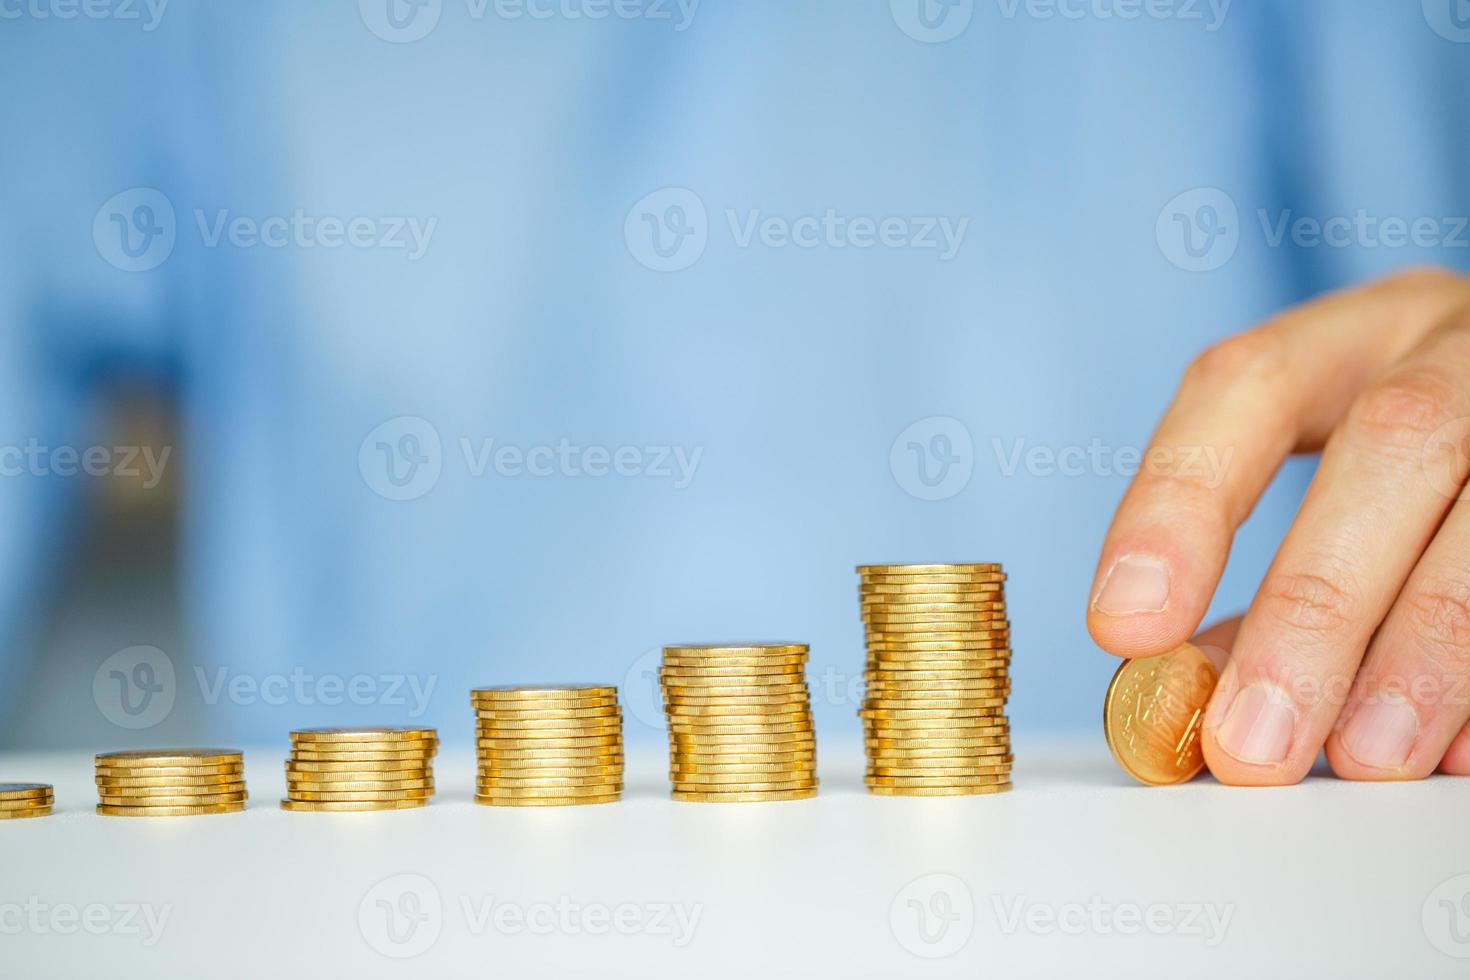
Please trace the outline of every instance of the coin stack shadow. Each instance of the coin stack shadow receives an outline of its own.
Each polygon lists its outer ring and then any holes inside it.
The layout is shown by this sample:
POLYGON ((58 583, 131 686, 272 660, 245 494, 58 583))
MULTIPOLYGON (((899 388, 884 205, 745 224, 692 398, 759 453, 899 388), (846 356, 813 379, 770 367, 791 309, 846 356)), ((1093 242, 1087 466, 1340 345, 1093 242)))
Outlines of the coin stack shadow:
POLYGON ((406 809, 424 807, 435 792, 432 764, 439 743, 435 729, 386 727, 357 729, 335 728, 304 729, 291 732, 292 754, 285 764, 287 789, 282 809, 299 812, 349 812, 406 809))
POLYGON ((989 794, 1009 790, 1012 760, 1006 705, 1010 689, 1008 667, 1011 655, 1002 566, 998 564, 860 565, 860 604, 866 635, 866 697, 858 714, 863 720, 867 761, 865 781, 872 793, 882 795, 933 796, 989 794))
POLYGON ((54 789, 50 784, 28 783, 0 783, 0 820, 18 819, 46 816, 52 814, 54 803, 54 789))
POLYGON ((243 810, 248 796, 245 783, 243 753, 234 749, 191 748, 102 753, 95 756, 95 779, 99 795, 98 814, 109 816, 179 816, 229 813, 243 810))
POLYGON ((477 717, 477 803, 494 806, 561 806, 617 802, 622 792, 624 759, 621 711, 616 687, 609 685, 537 685, 481 688, 471 691, 471 702, 477 717))
POLYGON ((659 677, 669 727, 671 796, 676 800, 699 802, 757 802, 811 798, 817 794, 814 727, 805 675, 809 647, 805 644, 742 644, 665 646, 659 677))

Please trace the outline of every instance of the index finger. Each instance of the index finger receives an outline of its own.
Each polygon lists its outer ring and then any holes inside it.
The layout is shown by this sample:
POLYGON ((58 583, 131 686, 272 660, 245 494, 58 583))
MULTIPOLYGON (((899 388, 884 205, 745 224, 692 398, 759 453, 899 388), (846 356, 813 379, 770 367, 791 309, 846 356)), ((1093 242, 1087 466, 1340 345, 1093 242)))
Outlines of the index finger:
POLYGON ((1470 286, 1446 272, 1416 272, 1320 299, 1210 348, 1191 364, 1114 518, 1100 556, 1088 612, 1088 628, 1101 648, 1122 656, 1155 656, 1186 642, 1202 620, 1222 574, 1236 529, 1246 518, 1288 454, 1319 448, 1359 391, 1435 326, 1470 299, 1470 286))

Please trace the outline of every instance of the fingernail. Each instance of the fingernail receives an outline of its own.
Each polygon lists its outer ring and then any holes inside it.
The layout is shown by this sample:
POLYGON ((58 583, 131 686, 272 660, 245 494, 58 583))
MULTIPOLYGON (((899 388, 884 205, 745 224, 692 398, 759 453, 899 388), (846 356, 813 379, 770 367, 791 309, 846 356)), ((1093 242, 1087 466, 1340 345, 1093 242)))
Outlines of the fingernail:
POLYGON ((1352 758, 1369 768, 1396 769, 1406 764, 1418 735, 1419 725, 1417 714, 1411 704, 1397 698, 1383 697, 1379 700, 1360 705, 1350 719, 1342 737, 1343 747, 1352 758))
POLYGON ((1292 742, 1296 718, 1295 708, 1286 693, 1274 685, 1257 681, 1237 693, 1218 732, 1219 743, 1226 752, 1240 761, 1257 765, 1271 765, 1280 763, 1286 758, 1292 742))
POLYGON ((1146 555, 1126 555, 1115 562, 1107 574, 1093 602, 1093 608, 1099 612, 1111 615, 1162 612, 1167 604, 1170 582, 1168 566, 1160 559, 1146 555))

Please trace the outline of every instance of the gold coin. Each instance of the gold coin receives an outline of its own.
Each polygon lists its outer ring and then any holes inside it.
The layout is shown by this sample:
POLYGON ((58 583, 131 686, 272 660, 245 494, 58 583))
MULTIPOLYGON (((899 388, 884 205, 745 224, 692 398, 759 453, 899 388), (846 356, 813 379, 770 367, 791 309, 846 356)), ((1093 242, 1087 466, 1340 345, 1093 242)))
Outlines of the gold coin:
POLYGON ((997 697, 967 699, 967 703, 952 707, 944 706, 913 708, 902 706, 891 707, 886 705, 866 706, 871 703, 866 700, 858 712, 860 717, 884 720, 946 719, 972 717, 987 717, 976 712, 989 712, 993 709, 1002 709, 1006 706, 1007 698, 997 697))
POLYGON ((955 786, 987 785, 1008 780, 1008 774, 995 774, 982 776, 937 778, 921 777, 864 776, 865 782, 871 786, 882 786, 910 788, 936 785, 955 786))
POLYGON ((886 604, 864 604, 861 610, 861 618, 864 623, 876 627, 884 623, 917 623, 934 624, 936 628, 969 630, 978 629, 1000 629, 1009 623, 1004 611, 978 609, 973 606, 928 604, 912 604, 908 606, 898 606, 886 604))
POLYGON ((1005 575, 934 575, 922 576, 895 574, 885 575, 875 575, 860 578, 859 588, 879 586, 925 586, 933 588, 942 587, 967 587, 990 586, 1003 595, 1006 579, 1005 575))
POLYGON ((869 765, 864 772, 866 776, 886 777, 931 778, 970 777, 988 776, 1011 771, 1012 760, 1009 756, 997 757, 997 761, 964 765, 936 766, 908 765, 869 765))
POLYGON ((661 665, 664 670, 684 669, 695 670, 778 668, 805 665, 809 659, 808 652, 792 653, 750 654, 730 652, 716 655, 696 655, 674 654, 666 652, 662 656, 661 665))
POLYGON ((927 681, 920 683, 903 683, 869 680, 865 685, 869 695, 878 697, 891 695, 907 698, 925 698, 962 696, 967 693, 1009 690, 1011 686, 1010 678, 991 678, 960 681, 927 681))
POLYGON ((869 792, 875 795, 890 796, 952 796, 985 795, 1007 792, 1012 788, 1012 784, 1008 781, 989 785, 916 788, 869 786, 869 792))
POLYGON ((622 779, 608 779, 595 781, 554 783, 546 782, 527 782, 513 783, 481 779, 476 782, 475 793, 479 797, 509 799, 542 798, 561 798, 585 796, 599 796, 622 792, 624 788, 622 779), (577 795, 554 791, 578 789, 577 795))
POLYGON ((621 738, 621 729, 599 730, 589 730, 573 728, 553 729, 533 734, 507 732, 502 730, 486 729, 478 731, 476 739, 477 745, 482 745, 489 741, 498 741, 508 739, 518 739, 530 742, 548 742, 552 744, 569 739, 596 738, 613 738, 617 740, 621 738))
POLYGON ((487 759, 504 764, 519 764, 542 760, 555 760, 555 764, 562 765, 622 763, 623 753, 621 746, 595 746, 582 749, 493 749, 479 748, 478 755, 483 764, 487 759))
POLYGON ((177 807, 204 807, 243 802, 248 799, 248 793, 242 790, 233 792, 205 795, 143 795, 99 793, 99 802, 105 805, 118 806, 177 807))
POLYGON ((207 748, 203 749, 166 749, 127 751, 100 753, 95 756, 95 763, 98 768, 198 767, 203 766, 243 765, 243 754, 240 750, 207 748))
POLYGON ((1205 767, 1199 739, 1204 713, 1219 678, 1214 666, 1202 651, 1189 643, 1163 655, 1125 660, 1116 671, 1107 691, 1104 706, 1104 732, 1109 747, 1122 770, 1146 785, 1172 785, 1190 780, 1205 767))
POLYGON ((522 685, 496 686, 477 688, 471 691, 471 699, 493 701, 542 701, 562 699, 617 698, 617 687, 612 685, 578 684, 571 685, 547 684, 543 685, 522 685))
POLYGON ((873 754, 886 754, 971 755, 981 752, 1009 751, 1010 739, 1008 733, 953 741, 962 741, 969 744, 954 746, 935 745, 930 739, 888 739, 864 738, 864 747, 873 754))
POLYGON ((661 680, 682 683, 709 681, 717 683, 745 682, 750 683, 761 683, 776 682, 802 676, 807 666, 803 659, 791 663, 740 665, 729 666, 721 665, 703 665, 685 666, 677 664, 665 664, 659 667, 658 674, 661 680))
POLYGON ((1010 635, 1009 624, 1004 620, 995 621, 994 625, 977 623, 970 619, 938 620, 926 617, 911 620, 885 617, 864 619, 867 640, 874 642, 912 642, 974 641, 981 642, 1008 639, 1010 635))
POLYGON ((283 799, 279 804, 283 810, 299 812, 359 812, 419 808, 427 805, 428 799, 401 799, 374 801, 348 801, 332 802, 283 799))
POLYGON ((580 748, 621 746, 622 740, 620 735, 560 738, 479 737, 476 741, 478 748, 496 751, 507 749, 562 748, 580 748))
POLYGON ((665 645, 662 649, 665 656, 759 656, 801 654, 809 653, 809 643, 758 642, 747 643, 710 644, 706 643, 665 645))
POLYGON ((545 731, 572 728, 594 731, 609 729, 615 730, 622 728, 623 720, 621 715, 612 715, 604 717, 578 718, 573 717, 526 719, 508 719, 482 716, 476 719, 476 728, 521 732, 533 734, 545 731))
POLYGON ((50 784, 32 783, 0 783, 0 801, 32 799, 52 795, 55 788, 50 784))
POLYGON ((610 791, 607 786, 542 786, 518 788, 514 787, 497 787, 486 790, 477 790, 477 797, 490 799, 563 798, 571 798, 608 795, 610 791))
POLYGON ((186 788, 196 788, 206 792, 211 787, 236 785, 244 782, 243 773, 212 774, 200 777, 125 777, 97 775, 94 779, 97 786, 124 788, 155 789, 165 789, 173 787, 186 788))
POLYGON ((245 769, 242 763, 206 766, 133 766, 115 767, 98 765, 95 769, 96 777, 127 778, 172 778, 189 779, 225 775, 241 775, 245 769))
POLYGON ((914 676, 936 675, 963 678, 974 676, 1006 676, 1009 672, 1009 651, 988 663, 978 661, 966 654, 967 659, 952 659, 950 654, 937 651, 925 651, 920 658, 897 660, 889 660, 881 650, 876 656, 870 655, 865 667, 867 676, 902 679, 914 676))
POLYGON ((878 647, 868 646, 865 669, 903 670, 911 668, 925 670, 948 669, 952 664, 968 670, 983 669, 1005 669, 1009 667, 1011 652, 1010 647, 979 648, 972 646, 956 646, 949 648, 925 649, 919 645, 889 645, 878 647))
POLYGON ((865 738, 864 744, 867 751, 876 754, 917 756, 926 755, 963 754, 975 750, 1002 747, 1009 747, 1009 737, 1003 735, 972 738, 918 739, 865 738))
POLYGON ((662 690, 666 696, 699 697, 726 697, 804 695, 810 690, 803 676, 793 675, 790 679, 772 683, 744 681, 736 682, 720 679, 711 682, 687 684, 663 681, 662 690))
POLYGON ((768 705, 741 703, 727 705, 689 705, 675 704, 665 706, 666 720, 671 723, 703 725, 759 724, 791 724, 811 719, 810 704, 797 702, 768 705))
POLYGON ((293 758, 286 761, 285 768, 288 773, 394 773, 402 772, 411 773, 422 773, 430 770, 430 764, 425 762, 421 756, 410 759, 348 762, 335 761, 331 762, 305 761, 293 758))
POLYGON ((862 581, 858 587, 860 601, 873 600, 914 601, 984 601, 1005 602, 1005 585, 1000 582, 977 582, 965 581, 942 583, 929 582, 897 583, 874 581, 862 581))
POLYGON ((304 752, 297 749, 291 756, 292 763, 414 763, 421 766, 434 757, 434 752, 304 752))
POLYGON ((670 780, 676 788, 687 790, 758 792, 781 791, 805 788, 816 785, 817 781, 813 772, 790 772, 771 778, 739 773, 670 773, 670 780))
POLYGON ((291 730, 290 737, 293 743, 382 742, 396 743, 422 741, 437 741, 436 729, 430 728, 403 727, 390 726, 367 728, 342 728, 334 727, 291 730))
POLYGON ((598 719, 621 718, 621 709, 615 705, 606 707, 565 709, 478 709, 475 715, 478 719, 510 722, 519 721, 529 722, 543 720, 576 721, 598 719))
POLYGON ((388 802, 404 800, 426 800, 434 795, 433 788, 412 790, 388 791, 337 792, 333 791, 309 791, 288 789, 288 798, 305 802, 388 802))
POLYGON ((601 765, 599 766, 561 767, 553 766, 534 766, 522 768, 508 767, 488 767, 482 766, 477 769, 477 775, 486 778, 545 778, 596 779, 607 776, 621 776, 624 771, 623 765, 601 765))
POLYGON ((929 613, 954 613, 986 615, 1005 612, 1008 603, 996 593, 937 593, 933 592, 917 593, 910 592, 903 594, 878 594, 866 593, 860 595, 860 610, 864 612, 876 612, 885 611, 916 614, 929 613))
POLYGON ((54 803, 54 795, 24 799, 16 799, 0 801, 0 812, 20 811, 45 807, 50 808, 54 803))
POLYGON ((672 765, 694 765, 700 767, 720 768, 726 765, 766 765, 770 767, 794 767, 816 763, 817 754, 812 748, 802 752, 683 752, 673 755, 672 765))
POLYGON ((737 746, 755 743, 782 743, 811 742, 815 736, 814 729, 808 720, 798 724, 782 725, 722 725, 696 726, 671 724, 667 733, 671 744, 694 743, 737 746))
POLYGON ((606 795, 593 797, 529 798, 518 799, 475 797, 475 803, 488 806, 563 806, 590 805, 617 802, 620 798, 620 792, 606 795))
POLYGON ((859 711, 860 717, 874 721, 914 719, 933 717, 957 718, 972 717, 965 712, 983 712, 993 715, 1004 710, 1009 695, 1009 691, 998 691, 987 697, 978 696, 962 699, 908 699, 868 698, 862 702, 859 711), (881 712, 877 715, 862 714, 863 712, 881 712))
POLYGON ((54 808, 50 805, 21 809, 0 810, 0 820, 9 820, 48 816, 52 814, 54 808))
POLYGON ((302 793, 332 793, 357 794, 365 792, 394 794, 406 790, 434 790, 435 784, 431 778, 426 780, 367 780, 355 782, 337 782, 287 781, 287 792, 289 796, 303 798, 302 793))
POLYGON ((667 711, 687 715, 694 713, 716 713, 706 709, 743 709, 743 712, 730 711, 726 713, 748 713, 752 711, 787 712, 806 711, 810 702, 809 694, 805 691, 796 694, 773 696, 754 695, 739 697, 707 697, 668 695, 663 698, 663 705, 667 711))
POLYGON ((798 771, 807 772, 814 769, 814 757, 795 763, 724 763, 716 764, 692 763, 680 758, 674 758, 670 764, 671 779, 683 775, 717 774, 723 773, 755 775, 766 774, 776 775, 798 771))
POLYGON ((962 572, 971 574, 1003 572, 1004 568, 999 561, 960 561, 960 563, 928 564, 860 564, 857 568, 857 574, 951 574, 962 572))
POLYGON ((133 817, 158 817, 203 815, 233 813, 245 811, 246 806, 244 801, 207 805, 122 805, 100 804, 95 807, 98 815, 133 817))
POLYGON ((493 774, 477 771, 476 778, 479 783, 489 785, 503 785, 508 787, 565 786, 604 785, 610 783, 621 783, 623 773, 620 768, 614 768, 607 772, 595 775, 578 774, 574 775, 538 775, 522 772, 513 772, 493 774))
POLYGON ((292 752, 334 753, 365 752, 389 753, 394 752, 415 752, 421 754, 431 754, 437 751, 440 741, 436 738, 405 738, 401 739, 364 740, 300 741, 292 743, 292 752))
POLYGON ((115 795, 158 796, 199 796, 244 791, 246 784, 242 779, 229 782, 206 784, 190 784, 166 783, 159 785, 133 785, 124 783, 99 781, 96 785, 100 793, 115 795))
POLYGON ((682 739, 670 743, 671 751, 683 757, 704 756, 717 758, 733 756, 782 756, 797 753, 809 754, 815 751, 815 738, 809 737, 803 739, 783 742, 765 741, 753 741, 682 739))
POLYGON ((732 803, 755 802, 773 802, 814 798, 819 790, 815 786, 794 790, 766 792, 714 792, 674 790, 671 794, 672 799, 683 802, 715 802, 732 803))
POLYGON ((604 716, 590 717, 577 717, 570 715, 524 719, 508 718, 491 714, 482 714, 477 717, 476 724, 481 727, 493 727, 498 729, 536 731, 566 727, 601 728, 612 728, 621 727, 623 717, 618 713, 604 716))

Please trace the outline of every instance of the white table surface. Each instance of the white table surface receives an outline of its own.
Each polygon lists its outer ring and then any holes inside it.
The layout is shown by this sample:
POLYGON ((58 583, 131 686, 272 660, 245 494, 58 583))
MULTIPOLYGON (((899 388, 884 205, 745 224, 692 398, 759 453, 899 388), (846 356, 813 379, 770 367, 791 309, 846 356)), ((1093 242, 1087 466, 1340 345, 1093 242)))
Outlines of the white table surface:
POLYGON ((619 805, 507 810, 471 804, 472 759, 449 751, 437 761, 438 797, 426 810, 350 815, 281 812, 283 747, 246 752, 251 808, 241 815, 145 820, 96 817, 90 755, 0 755, 0 778, 53 781, 59 810, 52 818, 0 823, 0 974, 9 977, 656 977, 1315 977, 1470 977, 1470 780, 1443 777, 1412 785, 1362 785, 1319 776, 1288 790, 1231 789, 1206 780, 1167 790, 1135 786, 1115 768, 1099 735, 1088 739, 1017 738, 1016 790, 1006 795, 960 799, 893 799, 863 793, 859 745, 825 740, 821 747, 822 794, 813 801, 758 805, 677 804, 666 798, 664 754, 655 742, 629 750, 627 797, 619 805), (89 931, 67 917, 91 917, 89 931))

